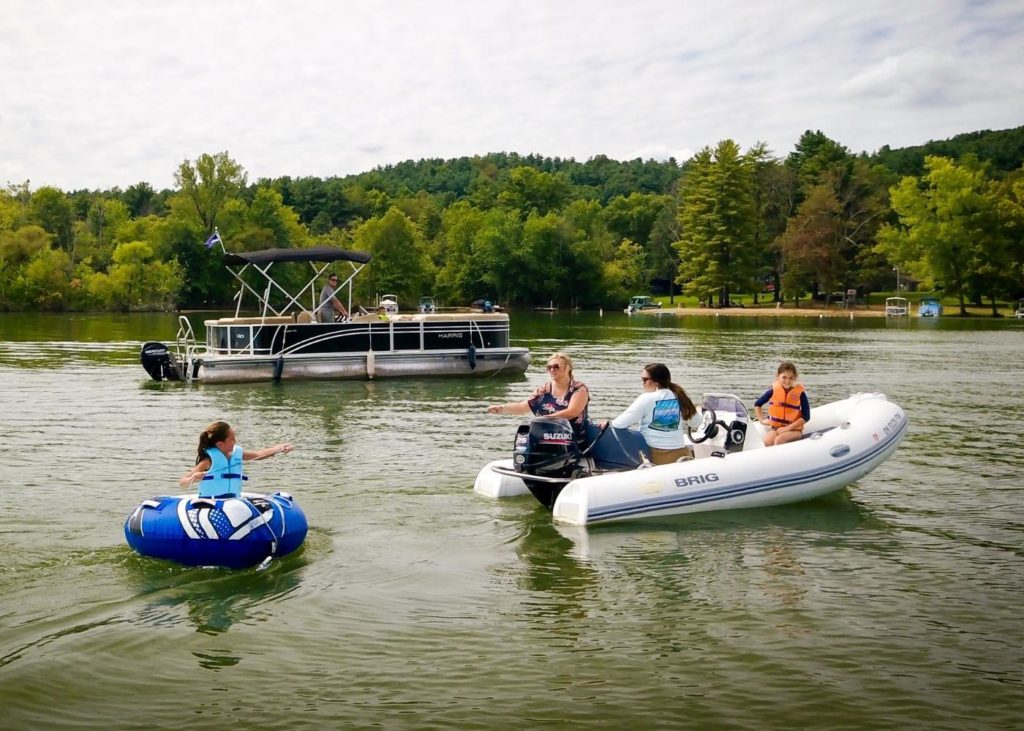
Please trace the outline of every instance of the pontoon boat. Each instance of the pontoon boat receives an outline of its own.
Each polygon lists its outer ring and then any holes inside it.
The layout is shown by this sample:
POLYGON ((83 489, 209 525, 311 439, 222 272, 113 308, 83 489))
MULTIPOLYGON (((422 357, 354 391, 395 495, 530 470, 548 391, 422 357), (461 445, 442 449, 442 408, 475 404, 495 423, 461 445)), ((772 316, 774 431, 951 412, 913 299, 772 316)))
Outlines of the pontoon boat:
POLYGON ((662 306, 661 302, 654 302, 650 296, 633 296, 624 311, 627 314, 636 314, 646 310, 659 310, 662 306))
POLYGON ((239 283, 235 315, 205 321, 205 343, 198 343, 188 317, 181 315, 173 351, 161 342, 144 343, 140 354, 143 366, 154 380, 221 382, 266 381, 288 379, 354 379, 441 375, 464 376, 524 373, 530 362, 529 349, 509 346, 509 315, 499 312, 417 313, 399 314, 396 296, 387 294, 380 300, 381 313, 352 308, 352 279, 372 260, 370 254, 325 247, 298 249, 276 249, 239 253, 224 253, 223 262, 239 283), (351 274, 335 291, 340 300, 347 296, 347 310, 355 316, 334 322, 318 322, 321 310, 331 311, 330 302, 319 304, 317 281, 334 262, 350 264, 351 274), (313 274, 298 292, 293 295, 270 275, 273 265, 308 262, 313 274), (242 301, 247 292, 256 298, 257 315, 243 316, 242 301))
POLYGON ((900 297, 890 297, 886 299, 885 308, 885 313, 886 317, 899 317, 908 316, 909 312, 908 302, 906 298, 900 297))

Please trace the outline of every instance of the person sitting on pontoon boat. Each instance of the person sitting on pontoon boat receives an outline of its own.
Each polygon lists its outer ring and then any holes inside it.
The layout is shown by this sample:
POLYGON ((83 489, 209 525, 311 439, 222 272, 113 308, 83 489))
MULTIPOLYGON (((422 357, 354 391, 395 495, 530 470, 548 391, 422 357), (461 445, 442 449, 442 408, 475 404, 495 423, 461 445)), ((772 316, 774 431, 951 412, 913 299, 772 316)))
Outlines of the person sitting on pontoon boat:
POLYGON ((334 272, 328 275, 328 281, 324 286, 321 292, 318 310, 319 320, 322 323, 328 323, 349 317, 346 309, 335 294, 338 283, 338 277, 334 272))

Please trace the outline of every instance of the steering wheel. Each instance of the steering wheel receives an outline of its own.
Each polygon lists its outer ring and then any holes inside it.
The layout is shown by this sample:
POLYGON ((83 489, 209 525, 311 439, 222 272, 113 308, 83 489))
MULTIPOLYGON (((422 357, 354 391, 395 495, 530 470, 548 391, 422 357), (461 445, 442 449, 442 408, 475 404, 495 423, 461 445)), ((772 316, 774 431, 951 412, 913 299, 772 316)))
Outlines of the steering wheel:
POLYGON ((695 444, 700 444, 715 436, 718 432, 718 423, 717 416, 714 410, 710 408, 706 408, 703 412, 701 423, 697 428, 696 432, 688 426, 687 430, 690 440, 695 444))

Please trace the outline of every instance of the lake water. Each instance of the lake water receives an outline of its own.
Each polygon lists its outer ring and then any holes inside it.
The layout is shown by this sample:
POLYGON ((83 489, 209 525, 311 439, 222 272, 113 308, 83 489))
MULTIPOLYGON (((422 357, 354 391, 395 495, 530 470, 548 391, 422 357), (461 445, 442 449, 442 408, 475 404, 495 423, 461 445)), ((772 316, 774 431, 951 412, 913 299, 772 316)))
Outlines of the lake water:
POLYGON ((513 313, 513 339, 533 350, 535 366, 518 378, 194 386, 150 382, 137 361, 142 341, 174 337, 173 315, 0 315, 1 533, 5 549, 0 574, 0 728, 295 729, 690 728, 981 729, 1024 728, 1024 507, 1024 321, 783 319, 513 313), (782 508, 727 512, 586 529, 559 529, 530 497, 494 502, 471 492, 481 465, 510 452, 516 417, 484 414, 486 404, 522 398, 545 377, 538 365, 554 350, 568 351, 592 393, 592 417, 613 417, 636 396, 643 364, 662 360, 691 395, 726 390, 751 403, 770 383, 779 359, 795 360, 814 406, 860 391, 881 391, 905 407, 910 433, 891 459, 848 489, 821 500, 782 508), (134 555, 124 541, 122 521, 141 499, 180 491, 175 480, 192 464, 201 427, 216 418, 230 421, 247 448, 291 440, 296 452, 248 466, 249 490, 293 492, 310 520, 306 547, 258 572, 182 568, 134 555))

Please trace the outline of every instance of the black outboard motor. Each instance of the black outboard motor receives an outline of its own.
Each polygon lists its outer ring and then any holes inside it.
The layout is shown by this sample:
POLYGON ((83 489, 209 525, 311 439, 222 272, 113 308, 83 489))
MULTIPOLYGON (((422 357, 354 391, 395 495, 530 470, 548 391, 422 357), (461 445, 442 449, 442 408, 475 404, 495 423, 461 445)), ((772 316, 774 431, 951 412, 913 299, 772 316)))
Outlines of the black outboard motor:
POLYGON ((574 438, 573 429, 566 419, 535 418, 521 424, 516 433, 513 457, 513 465, 516 472, 521 474, 526 486, 541 503, 550 510, 562 489, 569 481, 585 474, 581 466, 583 456, 574 438))
POLYGON ((168 380, 173 381, 183 380, 179 369, 169 351, 168 347, 162 343, 156 342, 146 342, 141 349, 141 362, 148 374, 156 381, 168 380))

